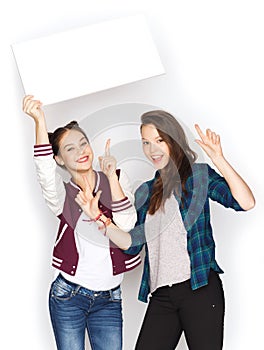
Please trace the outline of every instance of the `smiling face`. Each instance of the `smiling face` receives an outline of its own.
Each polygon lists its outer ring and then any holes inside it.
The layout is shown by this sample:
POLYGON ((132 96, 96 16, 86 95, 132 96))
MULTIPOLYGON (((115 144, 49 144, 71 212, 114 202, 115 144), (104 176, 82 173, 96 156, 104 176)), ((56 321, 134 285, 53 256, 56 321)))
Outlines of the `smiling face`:
POLYGON ((147 124, 142 126, 141 131, 143 151, 146 156, 152 163, 156 169, 163 169, 169 163, 170 157, 169 147, 159 134, 155 126, 151 124, 147 124))
POLYGON ((93 156, 93 152, 87 139, 81 132, 77 130, 71 129, 66 132, 63 136, 60 141, 59 148, 59 154, 55 158, 58 164, 65 167, 72 175, 75 172, 82 172, 84 173, 92 169, 93 156))

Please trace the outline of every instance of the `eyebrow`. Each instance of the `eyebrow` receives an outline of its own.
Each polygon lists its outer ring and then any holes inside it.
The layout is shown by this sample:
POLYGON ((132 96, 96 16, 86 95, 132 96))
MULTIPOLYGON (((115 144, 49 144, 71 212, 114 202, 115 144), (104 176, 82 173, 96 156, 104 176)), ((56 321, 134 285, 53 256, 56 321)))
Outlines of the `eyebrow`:
MULTIPOLYGON (((156 136, 158 137, 155 137, 155 140, 163 137, 159 136, 156 136)), ((140 139, 145 140, 149 140, 143 137, 140 139)))

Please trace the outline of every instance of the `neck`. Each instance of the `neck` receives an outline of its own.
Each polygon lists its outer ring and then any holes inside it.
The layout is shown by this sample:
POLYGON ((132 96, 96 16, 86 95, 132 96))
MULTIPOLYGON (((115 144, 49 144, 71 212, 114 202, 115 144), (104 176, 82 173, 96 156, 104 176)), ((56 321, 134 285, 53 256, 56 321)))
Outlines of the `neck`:
POLYGON ((88 183, 91 190, 93 191, 93 190, 95 186, 95 173, 93 169, 90 169, 89 171, 81 173, 80 172, 72 173, 72 178, 75 184, 79 186, 84 192, 86 188, 86 184, 85 177, 88 181, 88 183))

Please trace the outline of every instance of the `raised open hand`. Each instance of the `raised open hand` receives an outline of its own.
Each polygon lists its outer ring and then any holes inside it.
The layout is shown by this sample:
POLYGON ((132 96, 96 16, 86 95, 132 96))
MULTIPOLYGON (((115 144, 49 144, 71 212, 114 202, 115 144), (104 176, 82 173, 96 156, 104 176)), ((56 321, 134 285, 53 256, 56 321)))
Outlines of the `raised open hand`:
POLYGON ((116 161, 115 157, 111 156, 110 153, 110 140, 109 138, 106 142, 104 156, 102 156, 98 157, 100 166, 101 169, 108 178, 116 174, 116 161))
POLYGON ((213 132, 209 129, 206 129, 206 133, 204 134, 200 128, 198 124, 195 124, 195 127, 200 138, 195 140, 201 147, 212 160, 215 158, 223 155, 220 139, 220 136, 213 132))

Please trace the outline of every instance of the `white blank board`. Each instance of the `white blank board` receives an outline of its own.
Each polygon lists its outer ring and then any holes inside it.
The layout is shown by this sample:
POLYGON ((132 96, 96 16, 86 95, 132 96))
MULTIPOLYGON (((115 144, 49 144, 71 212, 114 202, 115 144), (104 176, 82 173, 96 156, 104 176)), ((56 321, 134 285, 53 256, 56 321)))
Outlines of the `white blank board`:
POLYGON ((99 23, 58 33, 24 42, 13 44, 12 48, 24 89, 26 94, 31 94, 42 101, 44 105, 51 104, 104 90, 166 73, 162 64, 144 16, 140 14, 99 23))

